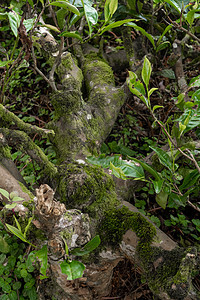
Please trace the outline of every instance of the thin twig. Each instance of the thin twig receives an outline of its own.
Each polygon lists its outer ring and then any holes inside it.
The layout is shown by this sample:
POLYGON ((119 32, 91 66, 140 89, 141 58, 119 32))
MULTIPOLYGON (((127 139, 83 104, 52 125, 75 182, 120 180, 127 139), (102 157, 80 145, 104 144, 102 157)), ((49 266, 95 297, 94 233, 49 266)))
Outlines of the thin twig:
POLYGON ((189 201, 191 200, 187 200, 187 203, 192 207, 199 212, 200 212, 200 208, 195 205, 194 204, 189 201))
POLYGON ((64 43, 64 37, 61 37, 61 40, 59 48, 58 55, 57 55, 51 70, 49 76, 49 80, 51 84, 51 87, 52 85, 55 92, 57 89, 55 84, 54 75, 55 71, 57 67, 60 62, 62 53, 63 53, 64 43))
POLYGON ((172 21, 169 16, 167 16, 171 24, 172 25, 176 28, 186 33, 192 37, 192 38, 196 40, 200 43, 200 39, 188 30, 183 27, 175 21, 172 21))

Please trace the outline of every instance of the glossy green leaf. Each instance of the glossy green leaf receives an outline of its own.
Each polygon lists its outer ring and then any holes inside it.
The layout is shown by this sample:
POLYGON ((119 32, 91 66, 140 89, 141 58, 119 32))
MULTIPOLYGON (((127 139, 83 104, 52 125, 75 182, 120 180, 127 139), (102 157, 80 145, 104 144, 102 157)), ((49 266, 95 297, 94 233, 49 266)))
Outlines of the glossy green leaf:
POLYGON ((192 95, 191 99, 195 101, 193 102, 200 103, 200 89, 199 89, 195 91, 192 95))
POLYGON ((179 187, 180 191, 184 191, 182 190, 187 189, 193 186, 197 181, 200 177, 200 175, 198 171, 199 170, 194 170, 192 171, 184 177, 184 179, 182 185, 179 187))
POLYGON ((149 107, 149 103, 148 100, 145 95, 146 95, 146 92, 143 84, 137 77, 136 75, 134 78, 133 72, 129 72, 129 76, 130 76, 127 80, 128 85, 131 92, 143 101, 146 106, 149 107))
POLYGON ((18 35, 18 28, 20 24, 20 16, 14 11, 10 11, 8 14, 9 23, 12 31, 16 38, 18 35))
POLYGON ((165 108, 163 106, 159 105, 155 105, 153 108, 153 113, 156 109, 161 108, 165 108))
POLYGON ((164 41, 166 42, 163 42, 156 47, 156 52, 158 52, 166 48, 171 45, 169 41, 164 41))
POLYGON ((40 279, 44 279, 49 277, 46 274, 48 261, 47 250, 47 245, 44 245, 40 250, 35 252, 36 257, 39 259, 40 263, 40 273, 43 275, 40 275, 40 279))
POLYGON ((182 10, 183 1, 178 0, 174 1, 176 0, 165 0, 165 2, 166 2, 172 6, 180 15, 182 10))
POLYGON ((164 150, 157 147, 150 146, 151 149, 157 154, 159 159, 161 163, 162 164, 166 167, 172 172, 173 170, 173 164, 171 158, 164 150))
POLYGON ((68 280, 73 280, 79 278, 81 278, 85 269, 85 267, 81 262, 77 261, 67 262, 69 261, 64 261, 60 263, 60 265, 62 273, 66 274, 68 280))
POLYGON ((151 178, 152 184, 153 182, 154 189, 157 195, 158 194, 161 192, 163 186, 164 180, 165 179, 160 179, 156 181, 157 180, 152 180, 151 178))
POLYGON ((192 87, 200 87, 200 75, 199 75, 195 77, 190 80, 189 86, 192 87))
POLYGON ((157 46, 160 44, 162 39, 165 35, 173 26, 172 25, 168 25, 165 29, 162 34, 159 38, 157 42, 157 46))
POLYGON ((78 16, 74 14, 70 20, 69 25, 70 27, 77 23, 85 14, 83 9, 80 9, 80 15, 78 16))
POLYGON ((186 120, 187 120, 187 124, 186 128, 184 132, 185 133, 196 127, 200 125, 200 110, 199 108, 195 110, 191 109, 185 109, 184 113, 182 114, 180 118, 175 120, 177 122, 185 123, 183 122, 186 120), (189 117, 189 122, 188 119, 188 115, 189 117))
POLYGON ((22 241, 27 243, 35 247, 34 245, 29 242, 25 237, 24 239, 24 235, 15 227, 11 225, 7 224, 6 225, 9 230, 9 231, 22 240, 22 241))
POLYGON ((77 15, 80 15, 80 13, 78 9, 73 5, 70 3, 66 1, 57 1, 55 2, 51 2, 49 5, 57 6, 63 8, 72 12, 77 15))
POLYGON ((125 25, 132 27, 136 30, 140 31, 143 35, 147 37, 153 46, 154 50, 156 50, 156 48, 154 40, 152 36, 148 33, 141 27, 140 27, 134 23, 133 23, 130 21, 132 20, 128 21, 132 23, 128 23, 125 25))
POLYGON ((116 28, 122 26, 122 25, 127 23, 133 21, 133 19, 125 19, 127 20, 123 20, 112 23, 104 27, 103 26, 100 32, 100 36, 101 35, 105 32, 111 30, 112 28, 116 28))
POLYGON ((105 23, 107 23, 111 17, 109 9, 109 6, 110 0, 106 0, 104 7, 104 13, 105 23))
POLYGON ((143 162, 142 161, 132 157, 128 157, 135 162, 140 164, 143 168, 145 170, 150 174, 154 176, 155 180, 158 181, 162 180, 162 178, 160 174, 150 166, 147 164, 143 162))
POLYGON ((31 18, 33 19, 28 19, 23 21, 23 23, 25 27, 27 32, 29 32, 33 27, 35 23, 36 19, 37 18, 31 18))
POLYGON ((5 198, 9 200, 10 198, 9 197, 9 193, 5 190, 1 188, 0 187, 0 192, 5 198))
POLYGON ((148 92, 148 97, 150 97, 154 91, 158 90, 158 88, 151 88, 148 92))
POLYGON ((82 256, 88 254, 98 247, 101 241, 99 235, 97 235, 82 248, 76 248, 71 251, 71 254, 77 256, 82 256))
POLYGON ((186 19, 190 26, 192 26, 192 25, 194 21, 194 17, 195 13, 197 10, 192 10, 188 12, 186 16, 186 19))
POLYGON ((88 24, 89 29, 89 33, 91 37, 92 29, 92 25, 96 24, 98 20, 98 14, 95 8, 88 2, 82 0, 83 5, 84 9, 85 16, 88 24))
MULTIPOLYGON (((63 8, 60 8, 60 9, 56 11, 56 16, 59 28, 62 30, 66 23, 66 22, 65 18, 68 12, 69 11, 63 8)), ((76 16, 78 15, 74 15, 72 16, 76 16)))
POLYGON ((117 9, 118 7, 118 0, 110 0, 109 3, 109 11, 111 16, 111 18, 117 9))
POLYGON ((156 201, 160 207, 162 207, 164 209, 166 208, 168 196, 168 193, 164 192, 166 191, 161 191, 160 193, 156 195, 156 201))
POLYGON ((145 83, 147 89, 148 91, 148 87, 151 74, 152 70, 151 64, 147 57, 145 55, 145 57, 142 70, 142 78, 144 83, 145 83))
POLYGON ((58 36, 70 37, 71 38, 75 38, 81 41, 82 41, 82 38, 79 33, 65 31, 63 32, 58 36))

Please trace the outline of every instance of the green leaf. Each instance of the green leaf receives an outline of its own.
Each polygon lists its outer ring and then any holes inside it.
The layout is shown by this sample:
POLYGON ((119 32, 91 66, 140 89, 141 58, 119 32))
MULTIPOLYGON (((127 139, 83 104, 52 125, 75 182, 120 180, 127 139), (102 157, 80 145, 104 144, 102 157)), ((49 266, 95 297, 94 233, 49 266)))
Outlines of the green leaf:
POLYGON ((156 201, 160 206, 161 207, 164 209, 166 208, 168 196, 168 193, 164 192, 166 191, 161 191, 160 193, 156 195, 156 201))
POLYGON ((195 91, 192 95, 191 99, 198 103, 200 102, 200 89, 199 89, 195 91))
POLYGON ((0 193, 8 200, 10 200, 9 195, 9 193, 5 190, 1 188, 0 189, 0 193))
POLYGON ((22 233, 20 224, 16 218, 17 217, 13 216, 14 218, 19 231, 22 233))
POLYGON ((25 200, 24 199, 20 197, 16 196, 15 195, 12 199, 12 201, 16 202, 20 202, 25 200))
POLYGON ((159 72, 157 73, 160 75, 167 78, 172 79, 176 79, 176 77, 174 71, 171 69, 164 69, 159 72))
POLYGON ((198 219, 192 219, 192 223, 196 226, 200 228, 200 220, 198 219))
POLYGON ((192 171, 184 177, 184 179, 182 184, 179 188, 181 192, 182 191, 185 189, 187 189, 193 186, 194 184, 195 186, 195 184, 200 177, 200 175, 198 171, 198 169, 197 171, 196 169, 192 171))
POLYGON ((10 25, 12 31, 16 38, 18 35, 18 28, 20 24, 20 16, 14 11, 10 11, 8 14, 9 21, 10 25))
POLYGON ((151 64, 147 57, 145 55, 145 57, 142 70, 142 77, 144 84, 145 82, 145 84, 148 92, 148 87, 151 74, 152 70, 151 64))
POLYGON ((17 205, 17 203, 14 203, 10 204, 6 204, 5 207, 6 209, 10 210, 14 209, 17 205))
POLYGON ((194 19, 195 12, 199 10, 192 10, 188 12, 186 16, 186 19, 190 26, 192 26, 194 19))
POLYGON ((118 5, 118 0, 110 0, 109 3, 109 11, 111 16, 111 18, 117 9, 118 5))
POLYGON ((151 88, 148 92, 148 97, 150 97, 154 91, 158 90, 158 88, 151 88))
POLYGON ((9 60, 7 61, 0 61, 0 67, 3 67, 8 65, 12 63, 14 60, 9 60))
POLYGON ((165 2, 166 2, 172 6, 180 15, 182 10, 183 1, 177 0, 178 1, 172 0, 165 0, 165 2))
POLYGON ((199 75, 195 77, 190 80, 189 86, 192 87, 200 87, 200 75, 199 75))
POLYGON ((110 24, 105 27, 103 26, 100 31, 100 35, 101 35, 105 32, 111 30, 113 28, 119 27, 124 24, 125 24, 134 20, 135 19, 125 19, 127 20, 123 20, 115 22, 110 24))
POLYGON ((26 234, 31 224, 34 217, 33 216, 29 218, 28 223, 25 228, 24 233, 24 237, 26 237, 26 234))
MULTIPOLYGON (((68 10, 61 8, 60 9, 56 11, 56 15, 59 28, 62 29, 63 29, 64 25, 65 27, 66 22, 65 18, 68 12, 68 10)), ((76 15, 72 15, 76 17, 78 16, 76 15)))
POLYGON ((91 6, 90 2, 81 0, 83 4, 85 15, 89 28, 89 33, 91 37, 92 29, 92 25, 96 24, 98 20, 98 14, 96 10, 96 9, 91 6))
POLYGON ((129 78, 127 80, 128 85, 131 92, 143 101, 144 104, 148 107, 149 107, 149 103, 147 98, 145 96, 146 92, 143 83, 137 78, 136 74, 133 73, 134 72, 129 72, 129 78), (136 76, 134 78, 133 74, 136 76))
POLYGON ((25 27, 27 32, 29 32, 33 27, 35 23, 36 19, 37 18, 31 18, 33 19, 28 19, 23 21, 23 23, 25 27))
POLYGON ((10 247, 3 237, 1 235, 0 237, 0 252, 3 253, 9 253, 10 249, 10 247))
POLYGON ((60 30, 56 27, 52 25, 48 24, 43 24, 39 26, 44 27, 45 27, 56 32, 60 33, 60 30))
POLYGON ((129 158, 135 162, 140 164, 143 168, 145 170, 148 172, 152 175, 153 175, 157 182, 158 181, 162 180, 162 178, 160 174, 155 170, 147 164, 143 162, 142 161, 135 158, 129 157, 129 158))
POLYGON ((165 35, 173 26, 172 25, 168 25, 165 29, 162 34, 159 38, 157 42, 157 46, 160 44, 162 39, 165 35))
POLYGON ((185 133, 196 127, 200 125, 200 110, 199 108, 195 110, 191 109, 185 109, 184 113, 182 114, 180 118, 175 120, 175 122, 179 122, 184 123, 185 119, 187 123, 187 124, 186 128, 184 132, 185 133), (189 117, 189 123, 188 120, 188 115, 189 117))
POLYGON ((63 32, 58 36, 60 36, 69 37, 79 39, 81 42, 82 40, 82 38, 79 33, 65 31, 63 32))
POLYGON ((98 247, 101 241, 99 235, 96 236, 82 248, 77 248, 72 250, 71 253, 73 255, 78 256, 82 256, 87 254, 91 252, 98 247))
POLYGON ((171 158, 166 152, 166 151, 163 150, 157 147, 150 146, 151 149, 157 154, 160 161, 162 165, 163 165, 168 168, 172 173, 173 170, 173 164, 171 158))
POLYGON ((62 261, 60 265, 62 273, 66 274, 68 280, 73 280, 79 278, 81 278, 85 269, 85 267, 81 262, 77 261, 68 262, 66 261, 62 261))
POLYGON ((6 225, 9 231, 22 240, 22 241, 27 243, 35 247, 34 245, 29 242, 25 237, 24 239, 24 235, 15 227, 11 225, 7 224, 6 225))
POLYGON ((80 15, 80 13, 78 9, 73 5, 68 2, 62 1, 57 1, 55 2, 51 2, 49 5, 57 6, 63 8, 72 12, 77 15, 80 15))
POLYGON ((154 189, 157 195, 158 194, 161 192, 163 186, 164 180, 165 179, 156 180, 158 181, 154 180, 151 179, 152 183, 153 183, 154 189))
POLYGON ((156 109, 160 108, 163 108, 163 106, 159 105, 155 105, 153 108, 153 113, 156 109))
POLYGON ((112 172, 112 174, 118 178, 120 178, 124 180, 128 179, 127 178, 126 176, 120 167, 115 167, 110 161, 110 169, 112 172))
POLYGON ((125 25, 132 27, 136 30, 140 31, 143 35, 147 37, 153 46, 154 50, 156 50, 155 42, 154 41, 153 37, 149 34, 141 27, 140 27, 134 23, 133 23, 130 21, 132 20, 128 21, 132 23, 128 23, 125 25))
POLYGON ((158 52, 166 48, 170 45, 171 45, 169 41, 165 41, 163 42, 156 47, 156 52, 158 52))
POLYGON ((48 261, 47 250, 47 245, 44 245, 40 250, 35 252, 36 257, 38 258, 41 264, 40 267, 40 273, 43 275, 40 275, 40 279, 42 280, 43 279, 48 278, 48 276, 46 276, 47 265, 48 261))

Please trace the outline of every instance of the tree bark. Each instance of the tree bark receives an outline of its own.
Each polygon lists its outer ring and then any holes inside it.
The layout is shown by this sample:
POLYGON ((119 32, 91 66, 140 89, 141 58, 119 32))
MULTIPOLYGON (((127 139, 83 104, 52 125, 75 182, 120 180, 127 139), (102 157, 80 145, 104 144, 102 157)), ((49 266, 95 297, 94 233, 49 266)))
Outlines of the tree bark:
MULTIPOLYGON (((49 263, 50 275, 49 279, 41 283, 38 291, 40 299, 46 299, 50 298, 79 300, 86 299, 98 299, 109 294, 111 288, 110 284, 114 267, 126 256, 141 267, 151 290, 160 299, 199 299, 199 295, 192 284, 192 279, 191 275, 199 263, 196 248, 192 247, 188 249, 181 248, 141 214, 131 204, 124 201, 122 194, 118 195, 113 179, 99 167, 89 165, 86 161, 86 155, 98 153, 102 143, 109 134, 113 126, 126 97, 123 87, 116 88, 112 70, 106 61, 92 48, 83 50, 77 46, 74 50, 74 55, 65 51, 61 56, 61 60, 56 70, 59 81, 56 91, 52 92, 51 100, 55 110, 55 118, 47 127, 55 132, 49 131, 51 140, 55 147, 59 161, 59 165, 55 166, 51 164, 43 153, 33 145, 28 135, 31 130, 28 126, 25 135, 18 131, 2 128, 1 133, 6 139, 9 145, 22 145, 29 155, 40 163, 51 186, 56 189, 56 196, 60 201, 55 201, 53 189, 45 184, 36 191, 35 207, 37 222, 34 223, 45 233, 49 252, 49 263), (70 251, 85 244, 98 233, 103 241, 95 252, 86 257, 82 257, 81 261, 87 266, 83 278, 71 281, 67 280, 67 275, 61 273, 60 264, 65 257, 64 238, 70 251)), ((16 190, 20 191, 20 186, 14 177, 9 173, 10 178, 14 183, 10 186, 6 184, 7 171, 2 167, 1 171, 3 175, 1 186, 9 191, 16 190)), ((55 56, 49 51, 46 55, 51 66, 55 60, 55 56)), ((126 185, 123 190, 127 192, 126 185)), ((24 198, 29 196, 22 194, 24 198)))

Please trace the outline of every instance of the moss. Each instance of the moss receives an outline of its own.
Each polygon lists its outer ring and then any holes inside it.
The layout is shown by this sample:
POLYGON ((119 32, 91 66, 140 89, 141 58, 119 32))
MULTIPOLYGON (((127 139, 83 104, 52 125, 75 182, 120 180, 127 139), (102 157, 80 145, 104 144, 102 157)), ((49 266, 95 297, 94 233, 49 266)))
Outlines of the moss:
POLYGON ((55 92, 51 95, 52 103, 54 107, 55 111, 54 120, 58 120, 59 118, 68 114, 74 113, 80 109, 81 101, 81 94, 80 90, 76 87, 77 83, 76 83, 75 79, 71 78, 68 82, 68 87, 65 87, 64 90, 55 92))
POLYGON ((30 198, 32 202, 34 198, 34 196, 26 187, 25 185, 24 187, 24 184, 18 181, 19 184, 21 188, 24 193, 28 194, 28 195, 30 198))
POLYGON ((138 250, 139 254, 143 260, 148 260, 152 253, 150 246, 156 234, 156 230, 154 226, 145 219, 140 213, 136 213, 132 212, 126 207, 121 208, 116 210, 116 209, 107 212, 101 224, 100 231, 100 235, 103 243, 108 244, 106 243, 113 245, 114 247, 118 245, 121 241, 123 236, 128 229, 132 229, 140 239, 138 246, 138 250))
POLYGON ((11 156, 10 148, 8 146, 4 146, 0 145, 0 160, 4 158, 11 159, 12 159, 12 154, 11 156))
POLYGON ((112 179, 109 175, 105 174, 103 169, 97 166, 83 165, 76 162, 61 166, 58 173, 63 174, 58 180, 59 184, 58 191, 61 196, 61 201, 66 203, 66 206, 70 208, 76 208, 80 209, 84 212, 88 213, 92 217, 98 219, 102 218, 107 210, 112 209, 118 205, 119 205, 119 202, 114 191, 114 183, 112 179))
POLYGON ((88 91, 91 91, 95 86, 100 85, 105 85, 105 84, 114 86, 115 82, 113 72, 111 67, 105 62, 96 55, 95 54, 95 58, 92 54, 90 54, 86 57, 83 69, 84 76, 86 79, 86 86, 88 91))

